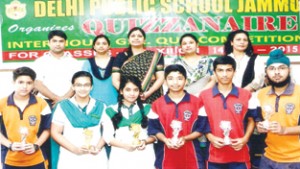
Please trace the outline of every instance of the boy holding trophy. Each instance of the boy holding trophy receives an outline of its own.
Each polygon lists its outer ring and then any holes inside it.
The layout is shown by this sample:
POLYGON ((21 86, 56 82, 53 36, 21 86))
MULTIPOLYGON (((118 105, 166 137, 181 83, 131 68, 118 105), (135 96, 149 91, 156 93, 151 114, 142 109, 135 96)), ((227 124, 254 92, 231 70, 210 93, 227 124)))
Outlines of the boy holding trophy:
POLYGON ((199 96, 200 102, 203 106, 200 111, 202 121, 206 121, 206 128, 201 132, 205 133, 210 143, 209 148, 207 169, 250 169, 250 158, 247 143, 255 125, 254 118, 257 118, 256 104, 251 97, 251 93, 241 88, 235 87, 232 81, 236 68, 236 63, 234 59, 228 56, 223 56, 215 59, 213 63, 214 74, 217 80, 217 84, 211 89, 204 90, 199 96))
POLYGON ((204 160, 200 153, 200 144, 197 138, 201 136, 200 128, 204 128, 198 118, 200 106, 198 99, 184 90, 184 87, 186 83, 186 71, 183 66, 177 64, 170 65, 165 68, 165 80, 169 90, 166 95, 163 96, 156 100, 152 105, 152 111, 157 115, 151 117, 149 120, 148 134, 154 136, 159 140, 155 145, 154 143, 156 156, 155 167, 159 169, 163 169, 167 168, 178 169, 186 168, 191 169, 200 169, 204 168, 204 160))
POLYGON ((294 83, 291 77, 291 70, 289 58, 279 48, 270 52, 266 65, 266 73, 270 86, 263 88, 258 92, 259 110, 258 112, 263 121, 257 123, 258 132, 267 133, 266 142, 267 147, 261 159, 259 168, 268 169, 277 168, 275 169, 296 168, 300 168, 300 143, 299 139, 300 129, 300 106, 299 102, 300 98, 300 86, 294 83))
POLYGON ((0 104, 1 132, 0 137, 3 168, 10 168, 8 169, 18 168, 47 169, 48 162, 43 148, 40 148, 50 135, 50 128, 51 116, 50 118, 51 111, 46 101, 39 97, 33 95, 31 92, 34 87, 34 81, 36 77, 36 73, 31 69, 27 67, 22 67, 14 70, 13 73, 14 92, 10 95, 0 100, 0 104))

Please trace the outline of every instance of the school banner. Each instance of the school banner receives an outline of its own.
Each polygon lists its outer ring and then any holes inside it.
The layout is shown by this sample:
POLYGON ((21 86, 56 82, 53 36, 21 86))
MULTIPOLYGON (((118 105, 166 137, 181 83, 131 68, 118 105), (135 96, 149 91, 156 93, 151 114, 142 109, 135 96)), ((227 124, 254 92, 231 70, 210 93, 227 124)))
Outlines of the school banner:
POLYGON ((127 38, 127 34, 130 29, 136 26, 143 28, 147 32, 146 45, 147 48, 162 52, 167 56, 171 56, 180 54, 179 39, 181 35, 188 32, 196 35, 199 39, 199 50, 200 54, 213 56, 222 55, 223 51, 223 44, 229 32, 239 29, 244 29, 250 33, 252 42, 257 53, 264 55, 277 48, 283 49, 289 55, 300 55, 299 4, 298 0, 0 0, 0 19, 2 39, 2 57, 3 62, 21 61, 31 61, 43 55, 48 49, 47 42, 48 44, 47 35, 49 31, 57 29, 65 31, 68 37, 67 48, 76 58, 84 58, 93 56, 91 48, 93 38, 97 35, 104 34, 110 38, 112 48, 111 52, 113 56, 128 46, 127 38))

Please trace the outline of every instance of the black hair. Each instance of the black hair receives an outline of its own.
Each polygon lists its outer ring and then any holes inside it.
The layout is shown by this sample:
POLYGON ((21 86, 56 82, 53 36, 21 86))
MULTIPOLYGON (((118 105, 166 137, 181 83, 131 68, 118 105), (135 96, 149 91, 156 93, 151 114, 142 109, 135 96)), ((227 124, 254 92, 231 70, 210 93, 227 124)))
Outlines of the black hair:
POLYGON ((178 64, 172 64, 170 65, 165 68, 165 72, 164 75, 165 73, 165 78, 172 72, 178 72, 183 75, 185 79, 187 78, 187 74, 185 69, 182 65, 178 64))
POLYGON ((65 34, 66 33, 60 30, 52 30, 54 31, 50 31, 48 35, 48 40, 50 41, 54 36, 58 36, 66 40, 67 40, 67 35, 65 34))
POLYGON ((72 83, 73 84, 74 84, 76 79, 80 77, 88 77, 90 80, 92 86, 93 84, 93 80, 92 76, 89 72, 85 71, 79 71, 75 73, 74 74, 71 81, 72 83))
POLYGON ((110 47, 110 41, 108 37, 106 35, 102 34, 97 36, 96 36, 93 41, 92 46, 92 50, 95 50, 94 47, 96 43, 96 41, 100 38, 104 38, 107 42, 110 47))
POLYGON ((215 59, 214 58, 213 65, 213 70, 216 71, 217 65, 228 65, 226 64, 232 65, 232 66, 235 72, 236 68, 236 63, 234 59, 232 57, 228 56, 220 56, 218 57, 215 59))
POLYGON ((246 31, 239 29, 241 30, 238 30, 231 32, 228 34, 226 42, 224 43, 224 47, 225 55, 228 55, 233 52, 233 45, 232 47, 231 42, 233 42, 234 37, 238 34, 242 33, 246 35, 248 40, 248 45, 246 49, 245 48, 245 53, 249 56, 250 56, 254 55, 253 51, 254 53, 253 47, 251 41, 249 37, 249 33, 246 31))
MULTIPOLYGON (((144 30, 142 28, 138 27, 136 27, 132 28, 128 33, 127 36, 128 40, 130 36, 134 31, 140 31, 142 34, 145 40, 146 38, 146 34, 144 30)), ((127 49, 126 47, 125 53, 126 51, 129 57, 133 55, 132 49, 130 44, 127 49)))
MULTIPOLYGON (((118 112, 112 117, 112 121, 115 129, 118 129, 118 125, 122 119, 123 118, 121 110, 121 108, 123 104, 123 94, 122 96, 121 91, 125 88, 126 84, 130 82, 137 86, 140 92, 141 90, 142 92, 141 83, 141 82, 137 77, 133 76, 121 76, 119 92, 118 97, 118 112)), ((137 104, 140 110, 142 117, 142 119, 141 124, 142 128, 146 128, 148 125, 148 119, 146 115, 145 115, 143 103, 142 102, 140 96, 138 96, 137 100, 137 104)))
POLYGON ((186 37, 190 37, 194 40, 196 44, 198 44, 198 40, 195 35, 194 35, 190 33, 187 33, 181 36, 179 42, 180 42, 180 46, 181 45, 184 38, 186 37))
POLYGON ((34 81, 36 78, 36 74, 34 70, 28 67, 22 67, 15 69, 13 72, 13 81, 16 81, 17 78, 21 76, 28 76, 34 81))

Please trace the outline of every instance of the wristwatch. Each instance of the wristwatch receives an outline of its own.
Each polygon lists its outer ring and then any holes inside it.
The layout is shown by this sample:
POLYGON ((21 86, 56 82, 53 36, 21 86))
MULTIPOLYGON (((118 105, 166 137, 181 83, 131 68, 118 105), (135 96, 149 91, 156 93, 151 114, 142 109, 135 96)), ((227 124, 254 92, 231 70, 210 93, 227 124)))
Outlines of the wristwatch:
POLYGON ((40 146, 36 144, 33 144, 35 152, 36 150, 37 152, 40 148, 40 146))
POLYGON ((13 151, 12 148, 12 144, 14 143, 10 143, 7 148, 11 151, 13 151))

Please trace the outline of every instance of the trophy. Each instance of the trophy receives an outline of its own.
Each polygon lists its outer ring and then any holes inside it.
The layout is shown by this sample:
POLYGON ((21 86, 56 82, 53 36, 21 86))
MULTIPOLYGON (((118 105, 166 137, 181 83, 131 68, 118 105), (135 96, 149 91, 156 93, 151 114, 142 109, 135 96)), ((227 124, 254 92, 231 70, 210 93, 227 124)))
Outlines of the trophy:
POLYGON ((230 137, 229 137, 231 129, 232 129, 231 126, 231 122, 229 121, 221 121, 220 123, 220 127, 223 131, 224 139, 224 145, 230 145, 231 143, 230 137))
POLYGON ((21 136, 21 144, 24 145, 26 144, 26 140, 28 133, 29 132, 27 127, 20 126, 22 127, 19 128, 19 132, 21 136))
POLYGON ((274 114, 273 108, 272 106, 268 104, 269 105, 265 105, 264 104, 263 109, 265 113, 265 114, 264 120, 265 119, 262 123, 263 125, 263 129, 264 127, 267 131, 269 128, 270 120, 269 122, 271 115, 272 117, 273 112, 274 114))
POLYGON ((86 127, 83 131, 84 139, 84 145, 82 145, 88 149, 92 148, 91 147, 91 141, 93 137, 93 131, 87 128, 86 127))
POLYGON ((177 120, 172 120, 171 124, 170 125, 173 130, 172 135, 173 133, 173 137, 171 139, 172 144, 175 145, 176 145, 179 139, 178 137, 180 132, 182 129, 182 122, 177 120))
POLYGON ((140 124, 139 124, 134 123, 130 125, 130 131, 134 132, 133 133, 133 139, 132 144, 135 145, 140 145, 141 143, 140 138, 139 140, 140 133, 142 129, 140 124))

